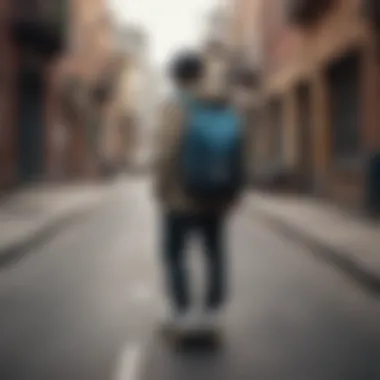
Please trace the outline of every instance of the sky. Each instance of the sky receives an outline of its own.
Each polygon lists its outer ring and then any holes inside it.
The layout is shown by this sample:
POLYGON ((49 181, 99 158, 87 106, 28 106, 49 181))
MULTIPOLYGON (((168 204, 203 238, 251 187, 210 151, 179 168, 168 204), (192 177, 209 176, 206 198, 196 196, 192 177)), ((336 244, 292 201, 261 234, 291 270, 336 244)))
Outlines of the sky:
POLYGON ((201 36, 204 26, 205 15, 209 9, 219 1, 217 0, 108 0, 111 7, 120 22, 131 22, 135 24, 140 25, 146 30, 149 35, 150 41, 150 54, 153 62, 161 67, 166 63, 168 57, 180 48, 194 46, 201 36))

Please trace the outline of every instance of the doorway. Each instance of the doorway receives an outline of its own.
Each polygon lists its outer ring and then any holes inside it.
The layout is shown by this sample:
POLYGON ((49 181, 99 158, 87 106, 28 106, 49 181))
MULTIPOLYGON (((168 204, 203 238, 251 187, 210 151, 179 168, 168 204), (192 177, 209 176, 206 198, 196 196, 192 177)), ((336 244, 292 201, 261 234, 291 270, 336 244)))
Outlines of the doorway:
POLYGON ((22 182, 31 182, 40 179, 44 172, 44 152, 45 148, 44 139, 44 112, 45 90, 43 74, 42 70, 33 70, 27 67, 21 67, 18 80, 18 121, 19 143, 19 174, 22 182))
POLYGON ((332 129, 331 133, 332 145, 332 155, 333 165, 339 168, 357 168, 361 162, 362 156, 362 148, 360 132, 362 114, 360 98, 360 69, 361 65, 360 58, 360 53, 355 52, 348 54, 330 66, 327 74, 331 101, 331 119, 332 129))
POLYGON ((312 130, 311 94, 310 85, 303 83, 296 88, 296 97, 298 117, 298 144, 300 176, 300 183, 301 191, 312 192, 314 188, 314 176, 313 153, 314 153, 312 141, 313 141, 312 130))

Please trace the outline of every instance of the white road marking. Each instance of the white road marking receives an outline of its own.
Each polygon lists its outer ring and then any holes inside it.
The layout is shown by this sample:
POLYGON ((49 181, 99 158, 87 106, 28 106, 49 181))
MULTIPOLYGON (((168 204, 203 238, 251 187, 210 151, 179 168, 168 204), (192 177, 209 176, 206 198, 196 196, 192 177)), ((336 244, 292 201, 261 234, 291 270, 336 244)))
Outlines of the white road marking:
POLYGON ((114 380, 139 380, 140 378, 141 365, 143 357, 143 353, 142 346, 135 344, 130 343, 125 346, 119 358, 117 363, 115 375, 114 380))
POLYGON ((130 294, 131 300, 138 304, 147 303, 153 298, 153 293, 149 287, 145 285, 141 284, 134 287, 130 290, 130 294))

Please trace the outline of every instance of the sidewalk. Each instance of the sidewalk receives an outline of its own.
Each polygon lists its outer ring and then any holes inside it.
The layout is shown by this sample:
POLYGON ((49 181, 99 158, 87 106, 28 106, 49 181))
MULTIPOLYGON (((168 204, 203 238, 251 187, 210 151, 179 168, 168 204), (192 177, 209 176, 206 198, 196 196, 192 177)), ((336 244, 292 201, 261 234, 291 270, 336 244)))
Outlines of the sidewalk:
POLYGON ((62 225, 99 204, 106 194, 109 185, 100 184, 94 185, 81 184, 75 185, 49 185, 38 185, 24 190, 0 200, 0 265, 6 262, 21 251, 27 250, 54 232, 62 225))
POLYGON ((273 225, 279 228, 285 233, 306 243, 311 247, 314 253, 327 259, 346 271, 356 279, 380 293, 380 225, 372 224, 345 214, 332 206, 318 200, 286 195, 273 195, 262 193, 253 193, 248 198, 249 205, 254 212, 268 221, 273 225))

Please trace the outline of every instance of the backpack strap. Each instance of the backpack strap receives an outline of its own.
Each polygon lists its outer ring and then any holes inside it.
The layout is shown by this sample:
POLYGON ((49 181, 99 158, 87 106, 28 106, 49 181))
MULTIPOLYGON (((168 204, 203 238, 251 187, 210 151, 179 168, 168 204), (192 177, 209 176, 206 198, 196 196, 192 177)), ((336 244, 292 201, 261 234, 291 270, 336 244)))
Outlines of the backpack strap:
POLYGON ((188 126, 188 122, 190 118, 189 115, 196 112, 197 107, 196 102, 194 98, 191 94, 184 92, 180 92, 178 95, 177 100, 178 98, 179 106, 183 109, 184 115, 184 120, 183 131, 185 134, 188 126))
POLYGON ((195 109, 196 105, 195 104, 195 100, 191 94, 185 92, 181 92, 178 97, 181 107, 183 107, 185 111, 186 112, 190 112, 195 109))

